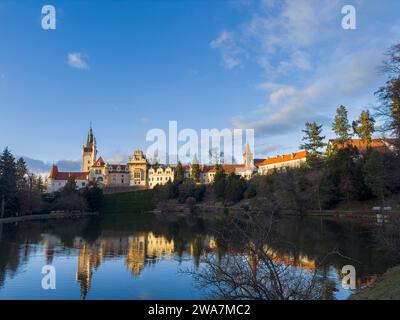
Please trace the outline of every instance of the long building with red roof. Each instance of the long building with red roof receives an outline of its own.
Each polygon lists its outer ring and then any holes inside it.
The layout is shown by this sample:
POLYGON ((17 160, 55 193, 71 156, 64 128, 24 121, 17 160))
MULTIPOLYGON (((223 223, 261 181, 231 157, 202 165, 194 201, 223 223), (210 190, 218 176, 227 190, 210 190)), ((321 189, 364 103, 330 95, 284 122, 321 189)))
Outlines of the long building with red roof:
MULTIPOLYGON (((176 165, 151 165, 144 154, 141 150, 136 150, 133 154, 128 163, 120 164, 114 164, 106 163, 102 157, 97 157, 97 144, 91 126, 87 136, 86 142, 82 147, 82 172, 66 172, 60 171, 56 165, 53 165, 49 174, 47 181, 48 192, 54 192, 63 188, 69 179, 74 179, 78 188, 85 188, 91 181, 102 187, 128 187, 133 186, 146 188, 153 188, 158 185, 166 184, 169 181, 173 182, 176 172, 176 165)), ((247 143, 243 156, 244 160, 243 163, 233 164, 220 164, 223 170, 227 174, 235 174, 247 179, 251 178, 255 174, 259 173, 263 174, 272 169, 297 166, 305 161, 306 155, 305 151, 264 159, 254 159, 253 155, 247 143)), ((216 173, 216 169, 215 165, 211 165, 199 164, 200 183, 208 184, 213 182, 216 173)), ((182 165, 184 177, 189 178, 191 175, 192 166, 189 164, 182 165)))
MULTIPOLYGON (((101 156, 97 158, 97 152, 96 141, 91 126, 87 136, 86 142, 82 147, 82 172, 66 172, 60 171, 56 165, 53 165, 49 174, 47 181, 48 192, 52 192, 57 191, 63 188, 69 179, 74 179, 78 188, 85 188, 91 181, 102 187, 130 187, 153 188, 158 185, 162 185, 174 180, 176 173, 176 165, 157 164, 151 165, 144 154, 141 150, 136 150, 133 154, 128 163, 120 164, 111 164, 106 162, 101 156)), ((256 174, 264 175, 272 171, 279 170, 283 170, 287 168, 296 168, 302 166, 306 161, 308 154, 305 150, 259 159, 255 159, 247 143, 243 156, 243 163, 231 164, 220 164, 220 166, 226 174, 235 174, 247 179, 249 179, 256 174)), ((368 145, 359 139, 352 139, 347 142, 345 146, 352 146, 358 149, 362 153, 371 148, 383 152, 393 151, 393 141, 390 139, 372 139, 371 143, 368 145)), ((216 174, 216 165, 198 164, 199 172, 199 182, 205 184, 209 184, 213 182, 216 174)), ((193 167, 189 164, 182 165, 184 177, 189 178, 193 167)), ((328 148, 338 148, 345 147, 334 140, 329 141, 328 148)))

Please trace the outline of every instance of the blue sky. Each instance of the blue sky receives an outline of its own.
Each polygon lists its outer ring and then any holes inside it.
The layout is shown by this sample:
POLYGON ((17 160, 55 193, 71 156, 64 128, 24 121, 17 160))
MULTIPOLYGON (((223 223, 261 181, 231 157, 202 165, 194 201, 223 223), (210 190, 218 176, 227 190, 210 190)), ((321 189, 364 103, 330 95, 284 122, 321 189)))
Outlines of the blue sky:
POLYGON ((8 1, 0 2, 0 37, 2 45, 0 52, 0 149, 9 146, 14 153, 50 162, 62 159, 79 160, 81 147, 91 121, 101 155, 111 161, 123 161, 134 149, 146 147, 145 134, 151 128, 168 128, 168 120, 177 120, 179 128, 255 128, 257 156, 265 156, 297 150, 301 140, 304 122, 315 120, 325 124, 325 135, 330 136, 330 122, 338 105, 345 104, 352 119, 363 109, 376 103, 373 93, 385 80, 376 70, 383 58, 383 52, 391 45, 400 41, 400 1, 281 0, 195 1, 8 1), (57 11, 57 30, 44 31, 41 27, 41 9, 44 4, 54 5, 57 11), (344 4, 353 4, 357 11, 357 30, 341 29, 341 9, 344 4))

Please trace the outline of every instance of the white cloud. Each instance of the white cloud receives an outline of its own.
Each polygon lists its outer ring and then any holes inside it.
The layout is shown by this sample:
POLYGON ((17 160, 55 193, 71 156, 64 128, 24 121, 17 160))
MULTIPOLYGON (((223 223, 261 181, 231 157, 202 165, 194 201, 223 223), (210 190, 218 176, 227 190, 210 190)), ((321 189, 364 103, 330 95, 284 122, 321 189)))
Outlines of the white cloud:
POLYGON ((286 73, 312 70, 312 65, 307 50, 314 44, 330 40, 340 28, 338 23, 336 28, 332 27, 338 17, 334 12, 340 13, 340 6, 341 0, 298 0, 294 1, 288 0, 277 1, 271 0, 263 0, 258 10, 254 11, 248 21, 238 26, 237 30, 223 30, 210 44, 211 48, 219 50, 224 66, 229 69, 233 69, 248 62, 257 63, 270 75, 277 72, 286 73))
MULTIPOLYGON (((224 30, 209 45, 214 49, 219 50, 226 67, 229 58, 236 59, 241 67, 250 64, 259 66, 261 75, 266 80, 256 87, 266 91, 266 97, 261 106, 242 106, 247 113, 231 117, 234 127, 255 129, 256 137, 274 136, 280 138, 295 132, 298 137, 306 121, 317 121, 325 124, 325 129, 330 129, 330 123, 336 108, 341 104, 346 105, 353 116, 374 101, 373 93, 382 80, 377 72, 377 68, 383 58, 383 50, 390 45, 399 28, 389 24, 387 36, 383 36, 383 29, 373 35, 360 29, 355 34, 341 29, 341 10, 344 0, 261 0, 255 10, 249 10, 249 19, 229 30, 224 30)), ((276 141, 270 141, 276 146, 276 141)))
POLYGON ((212 48, 219 48, 226 44, 229 40, 230 42, 232 38, 232 33, 228 32, 224 30, 220 33, 219 37, 209 43, 212 48))
POLYGON ((85 54, 78 52, 71 52, 73 53, 68 53, 68 65, 74 68, 81 69, 88 69, 88 63, 84 60, 88 58, 87 57, 85 54))
MULTIPOLYGON (((334 57, 330 63, 319 67, 314 76, 308 84, 302 87, 287 86, 269 82, 261 83, 257 87, 267 92, 266 103, 245 117, 233 117, 232 121, 235 127, 242 128, 255 128, 256 135, 269 136, 275 136, 288 133, 294 130, 299 131, 306 121, 314 120, 326 124, 330 124, 331 118, 335 110, 340 104, 353 103, 362 100, 367 91, 372 99, 379 77, 376 70, 381 60, 381 55, 373 50, 362 50, 339 57, 334 57)), ((359 108, 367 106, 351 105, 359 108)))
POLYGON ((309 56, 305 53, 300 51, 294 51, 290 56, 289 60, 280 62, 278 68, 278 72, 287 73, 296 70, 306 71, 311 70, 312 66, 309 56))
POLYGON ((210 42, 210 46, 211 48, 220 50, 223 65, 228 69, 233 69, 242 65, 241 57, 240 57, 242 53, 242 49, 236 44, 233 33, 223 30, 218 37, 210 42))
POLYGON ((107 158, 107 162, 113 164, 126 164, 129 160, 130 155, 129 154, 117 153, 112 155, 107 158))
POLYGON ((277 153, 281 152, 285 150, 288 150, 288 147, 285 146, 280 144, 274 145, 267 144, 263 145, 259 143, 257 143, 255 147, 256 149, 256 153, 262 155, 266 156, 267 155, 271 156, 277 153))
MULTIPOLYGON (((45 177, 47 177, 51 169, 52 163, 47 162, 40 160, 31 158, 26 156, 22 156, 26 162, 28 169, 33 173, 42 175, 45 177)), ((81 161, 79 160, 60 160, 55 162, 55 163, 60 171, 80 171, 81 167, 81 161)))
POLYGON ((142 117, 140 120, 141 123, 146 124, 150 122, 152 120, 150 118, 146 117, 142 117))
POLYGON ((285 86, 287 87, 282 87, 278 89, 270 94, 270 100, 269 100, 271 104, 275 104, 279 103, 286 98, 287 98, 294 95, 296 93, 296 89, 295 88, 290 86, 285 86))

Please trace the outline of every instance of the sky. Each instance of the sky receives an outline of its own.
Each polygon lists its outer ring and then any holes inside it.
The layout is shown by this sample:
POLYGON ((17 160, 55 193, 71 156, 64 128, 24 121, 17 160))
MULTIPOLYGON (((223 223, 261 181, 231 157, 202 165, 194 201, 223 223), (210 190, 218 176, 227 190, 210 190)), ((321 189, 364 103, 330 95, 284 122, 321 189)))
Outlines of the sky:
POLYGON ((14 154, 49 163, 60 161, 79 161, 82 144, 91 122, 100 152, 106 161, 123 162, 137 148, 146 149, 146 133, 153 128, 167 129, 169 120, 178 120, 178 129, 227 128, 255 128, 256 158, 298 151, 305 121, 316 121, 323 124, 326 137, 332 137, 331 124, 336 108, 341 104, 346 105, 351 121, 363 110, 377 104, 374 93, 385 80, 378 68, 388 47, 400 41, 400 1, 363 0, 353 1, 329 0, 265 0, 127 1, 23 0, 16 1, 1 0, 0 5, 0 148, 9 147, 14 154), (41 28, 42 8, 46 3, 56 7, 56 30, 45 30, 41 28), (352 4, 356 10, 356 30, 342 29, 342 6, 352 4))

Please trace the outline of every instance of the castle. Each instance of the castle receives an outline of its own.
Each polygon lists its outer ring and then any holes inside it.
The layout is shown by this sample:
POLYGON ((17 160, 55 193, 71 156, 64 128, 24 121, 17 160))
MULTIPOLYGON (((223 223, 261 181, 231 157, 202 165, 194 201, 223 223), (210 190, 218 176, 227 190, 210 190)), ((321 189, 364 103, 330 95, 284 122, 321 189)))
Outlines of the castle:
MULTIPOLYGON (((82 159, 81 172, 60 172, 57 166, 53 165, 47 180, 47 192, 54 192, 59 190, 64 187, 70 177, 74 178, 78 189, 86 187, 90 182, 94 182, 101 187, 124 187, 153 188, 158 185, 164 185, 169 181, 173 182, 176 170, 176 165, 154 164, 150 164, 141 150, 136 150, 130 158, 129 162, 125 164, 110 164, 105 162, 101 156, 97 158, 97 143, 90 126, 86 142, 82 147, 82 159)), ((228 174, 233 173, 241 176, 247 180, 256 174, 265 174, 269 171, 289 167, 297 167, 306 161, 307 152, 303 151, 264 159, 254 159, 253 155, 247 143, 243 156, 244 160, 242 164, 222 164, 223 171, 228 174)), ((198 164, 200 174, 199 179, 199 183, 206 184, 212 183, 216 172, 215 165, 198 164)), ((191 175, 192 166, 186 164, 182 165, 184 173, 184 177, 189 178, 191 175)))

